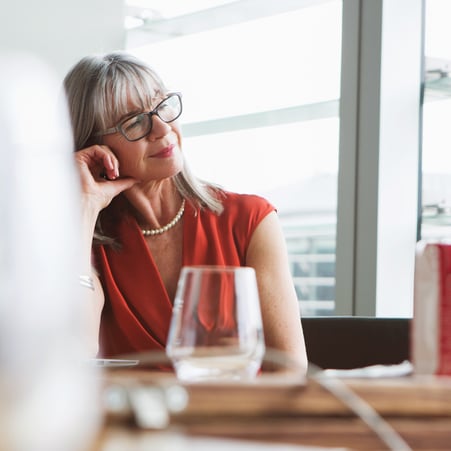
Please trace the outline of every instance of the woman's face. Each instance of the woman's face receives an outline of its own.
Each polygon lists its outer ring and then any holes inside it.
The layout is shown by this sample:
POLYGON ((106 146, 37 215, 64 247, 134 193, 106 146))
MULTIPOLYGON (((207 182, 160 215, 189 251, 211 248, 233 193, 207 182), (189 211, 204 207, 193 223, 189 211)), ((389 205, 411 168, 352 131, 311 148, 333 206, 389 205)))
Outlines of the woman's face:
MULTIPOLYGON (((183 169, 183 157, 181 151, 181 132, 177 120, 167 123, 162 120, 155 114, 151 115, 152 126, 151 131, 144 137, 136 141, 130 142, 120 132, 104 135, 102 143, 110 148, 119 160, 119 177, 130 176, 145 183, 164 179, 178 174, 183 169)), ((143 111, 130 102, 129 107, 129 113, 151 112, 165 97, 164 95, 155 99, 155 103, 150 105, 149 109, 143 111)))

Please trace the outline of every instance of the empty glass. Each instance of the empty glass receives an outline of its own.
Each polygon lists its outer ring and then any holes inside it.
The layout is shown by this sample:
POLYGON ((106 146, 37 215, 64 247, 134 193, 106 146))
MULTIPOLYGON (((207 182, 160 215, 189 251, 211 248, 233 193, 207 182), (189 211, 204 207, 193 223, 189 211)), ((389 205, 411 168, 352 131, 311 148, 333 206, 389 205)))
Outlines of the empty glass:
POLYGON ((242 267, 199 266, 182 268, 176 294, 166 350, 168 357, 172 360, 177 376, 181 380, 190 382, 206 380, 245 380, 254 378, 259 371, 265 350, 259 298, 254 268, 242 267))

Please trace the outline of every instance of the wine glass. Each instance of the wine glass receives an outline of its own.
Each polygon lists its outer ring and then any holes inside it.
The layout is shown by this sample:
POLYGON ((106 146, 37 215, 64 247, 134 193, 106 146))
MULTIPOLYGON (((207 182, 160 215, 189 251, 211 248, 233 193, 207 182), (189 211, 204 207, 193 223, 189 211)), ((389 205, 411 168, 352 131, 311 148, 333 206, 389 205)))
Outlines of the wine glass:
POLYGON ((254 268, 245 267, 193 266, 182 268, 175 299, 166 349, 167 354, 173 364, 178 378, 183 381, 191 382, 207 380, 249 380, 256 376, 260 368, 265 349, 259 298, 254 268))

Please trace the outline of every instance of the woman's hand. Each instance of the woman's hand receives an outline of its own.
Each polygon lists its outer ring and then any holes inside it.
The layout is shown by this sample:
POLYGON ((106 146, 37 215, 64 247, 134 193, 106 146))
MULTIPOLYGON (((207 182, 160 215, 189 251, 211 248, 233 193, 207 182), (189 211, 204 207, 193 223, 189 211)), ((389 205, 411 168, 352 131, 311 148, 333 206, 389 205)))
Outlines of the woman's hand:
POLYGON ((89 323, 89 330, 88 335, 92 348, 93 355, 97 353, 101 313, 104 305, 104 292, 97 274, 92 270, 91 251, 94 229, 99 212, 110 204, 113 198, 136 183, 133 178, 119 178, 119 163, 111 149, 103 145, 94 145, 75 152, 75 159, 80 177, 82 209, 81 213, 82 239, 81 259, 82 265, 80 273, 88 275, 93 279, 94 289, 86 306, 89 323))
POLYGON ((107 146, 101 145, 94 145, 87 148, 75 152, 75 158, 77 167, 80 175, 82 200, 88 204, 99 212, 104 208, 109 205, 113 198, 123 191, 128 189, 136 183, 135 179, 129 177, 123 178, 119 178, 119 164, 117 158, 107 146))

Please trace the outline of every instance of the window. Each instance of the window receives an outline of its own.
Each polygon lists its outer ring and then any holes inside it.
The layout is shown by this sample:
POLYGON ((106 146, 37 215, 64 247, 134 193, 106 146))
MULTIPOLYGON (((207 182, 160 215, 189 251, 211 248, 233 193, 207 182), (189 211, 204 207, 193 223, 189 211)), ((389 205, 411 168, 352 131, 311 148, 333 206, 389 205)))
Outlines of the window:
MULTIPOLYGON (((269 199, 277 208, 285 232, 294 282, 303 315, 331 315, 335 308, 335 242, 339 132, 339 116, 342 2, 337 0, 285 2, 259 1, 220 2, 215 8, 200 9, 195 12, 156 12, 158 3, 149 0, 146 4, 155 6, 153 10, 146 10, 148 19, 141 19, 142 26, 128 31, 128 50, 151 63, 171 88, 182 92, 184 100, 182 123, 184 135, 184 150, 191 168, 199 176, 218 183, 232 191, 257 193, 269 199)), ((186 2, 165 2, 173 5, 186 2)))
POLYGON ((191 166, 199 176, 219 182, 227 189, 261 194, 276 204, 283 225, 290 255, 293 279, 303 315, 353 315, 409 317, 413 310, 414 249, 417 240, 420 127, 423 2, 429 0, 382 0, 378 1, 304 0, 278 2, 261 0, 179 2, 186 8, 188 2, 195 10, 164 13, 165 2, 146 0, 155 8, 129 7, 141 25, 127 32, 127 48, 156 67, 170 86, 183 92, 186 108, 183 118, 184 148, 191 166))
POLYGON ((426 0, 425 35, 426 79, 425 100, 423 108, 423 146, 422 189, 422 219, 421 238, 426 239, 451 239, 451 129, 449 125, 451 121, 451 31, 449 27, 448 20, 451 14, 451 3, 446 0, 426 0))

